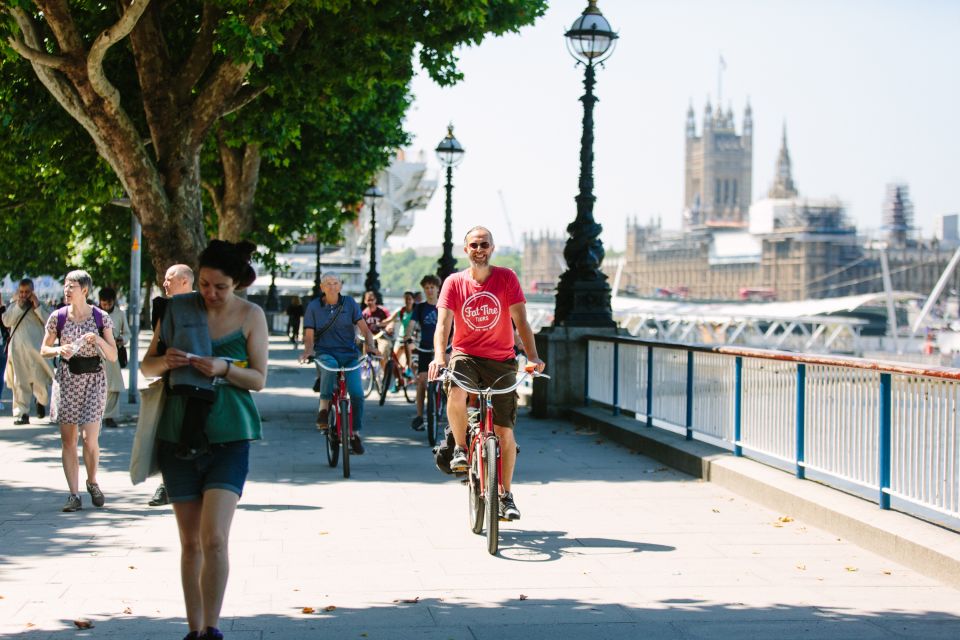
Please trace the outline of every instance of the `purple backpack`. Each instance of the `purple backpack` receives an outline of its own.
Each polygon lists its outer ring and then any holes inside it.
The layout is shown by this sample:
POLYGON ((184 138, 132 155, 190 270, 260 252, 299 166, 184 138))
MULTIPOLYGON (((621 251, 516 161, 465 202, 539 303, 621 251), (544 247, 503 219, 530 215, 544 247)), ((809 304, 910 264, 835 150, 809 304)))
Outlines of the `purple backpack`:
MULTIPOLYGON (((61 337, 61 333, 68 318, 69 308, 68 306, 64 306, 56 311, 57 318, 56 320, 57 338, 59 343, 61 337)), ((93 315, 100 337, 103 338, 104 327, 103 312, 96 307, 91 307, 93 315)))

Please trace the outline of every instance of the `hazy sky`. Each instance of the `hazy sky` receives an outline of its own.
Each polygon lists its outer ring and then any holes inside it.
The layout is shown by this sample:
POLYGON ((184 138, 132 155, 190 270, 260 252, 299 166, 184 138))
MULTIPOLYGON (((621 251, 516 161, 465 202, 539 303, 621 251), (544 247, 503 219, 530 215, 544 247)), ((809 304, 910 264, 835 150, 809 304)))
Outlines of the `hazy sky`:
MULTIPOLYGON (((716 105, 719 54, 726 60, 722 88, 724 108, 733 106, 739 133, 748 99, 754 113, 753 200, 763 197, 771 183, 784 121, 799 194, 813 198, 838 196, 860 228, 879 227, 885 183, 903 180, 910 185, 917 223, 929 237, 942 214, 960 211, 958 180, 960 141, 960 2, 953 0, 599 0, 599 7, 620 36, 616 51, 596 75, 595 216, 604 227, 602 239, 608 248, 623 249, 626 219, 662 217, 664 228, 681 228, 685 114, 692 100, 700 130, 705 99, 716 105)), ((412 83, 416 101, 407 118, 413 158, 422 149, 441 185, 409 235, 390 239, 391 247, 433 245, 442 242, 444 197, 442 171, 433 151, 451 120, 466 151, 464 162, 454 170, 454 237, 478 222, 490 226, 500 247, 512 244, 498 192, 502 191, 518 245, 523 231, 561 233, 575 215, 582 113, 583 73, 566 50, 563 34, 587 4, 585 0, 556 0, 534 26, 462 51, 461 68, 466 78, 453 88, 440 89, 422 74, 412 83)))

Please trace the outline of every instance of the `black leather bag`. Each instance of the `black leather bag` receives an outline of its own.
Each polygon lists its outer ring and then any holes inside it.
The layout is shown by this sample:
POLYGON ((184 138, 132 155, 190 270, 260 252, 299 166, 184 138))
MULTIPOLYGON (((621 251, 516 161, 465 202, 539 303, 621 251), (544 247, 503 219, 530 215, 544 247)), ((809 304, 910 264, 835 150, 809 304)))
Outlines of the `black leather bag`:
POLYGON ((75 356, 67 360, 69 372, 76 375, 97 373, 102 370, 102 364, 100 356, 84 357, 75 356))
POLYGON ((117 362, 121 368, 126 368, 128 361, 128 356, 127 351, 125 345, 117 345, 117 362))

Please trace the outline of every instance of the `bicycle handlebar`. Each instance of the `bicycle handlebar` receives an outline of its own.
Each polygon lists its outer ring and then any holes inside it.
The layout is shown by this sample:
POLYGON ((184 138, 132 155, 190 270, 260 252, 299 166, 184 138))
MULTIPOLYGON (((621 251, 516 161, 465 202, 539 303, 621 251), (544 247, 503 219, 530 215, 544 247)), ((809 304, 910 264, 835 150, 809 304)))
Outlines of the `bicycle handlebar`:
POLYGON ((463 375, 447 368, 441 368, 441 373, 438 379, 444 381, 450 381, 469 393, 484 395, 498 395, 512 392, 522 384, 528 376, 550 378, 549 375, 533 371, 522 371, 514 384, 508 387, 496 389, 492 387, 481 389, 465 383, 460 379, 463 375))
POLYGON ((347 368, 345 367, 340 367, 332 368, 325 365, 314 357, 316 356, 311 355, 307 357, 306 362, 315 364, 318 367, 333 373, 353 371, 360 368, 364 363, 363 361, 374 357, 369 355, 364 356, 358 364, 352 367, 347 368))

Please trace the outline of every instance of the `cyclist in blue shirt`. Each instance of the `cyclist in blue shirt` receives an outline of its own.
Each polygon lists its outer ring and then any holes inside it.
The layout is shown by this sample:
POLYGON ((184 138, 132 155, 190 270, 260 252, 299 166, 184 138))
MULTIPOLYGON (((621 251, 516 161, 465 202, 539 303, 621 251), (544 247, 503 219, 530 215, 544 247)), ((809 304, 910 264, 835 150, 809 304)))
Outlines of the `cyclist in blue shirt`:
MULTIPOLYGON (((355 334, 359 330, 364 339, 367 353, 378 355, 373 336, 364 320, 360 306, 352 297, 341 295, 342 281, 338 274, 329 272, 322 275, 320 286, 323 296, 310 302, 304 316, 304 350, 299 358, 299 362, 305 362, 311 356, 328 367, 354 367, 358 362, 359 355, 355 334)), ((365 452, 359 436, 362 423, 364 400, 360 369, 354 369, 345 373, 347 387, 353 410, 353 436, 350 443, 352 451, 359 455, 365 452)), ((335 373, 320 369, 320 408, 317 418, 317 428, 323 430, 327 428, 329 405, 336 377, 335 373)))
POLYGON ((437 303, 441 283, 440 278, 432 274, 428 274, 421 279, 420 284, 423 290, 426 300, 415 305, 412 314, 408 335, 412 335, 417 326, 420 330, 420 340, 416 347, 419 355, 418 362, 416 405, 417 415, 412 419, 411 428, 419 431, 424 429, 424 402, 426 393, 429 364, 433 357, 433 341, 438 319, 437 303))

